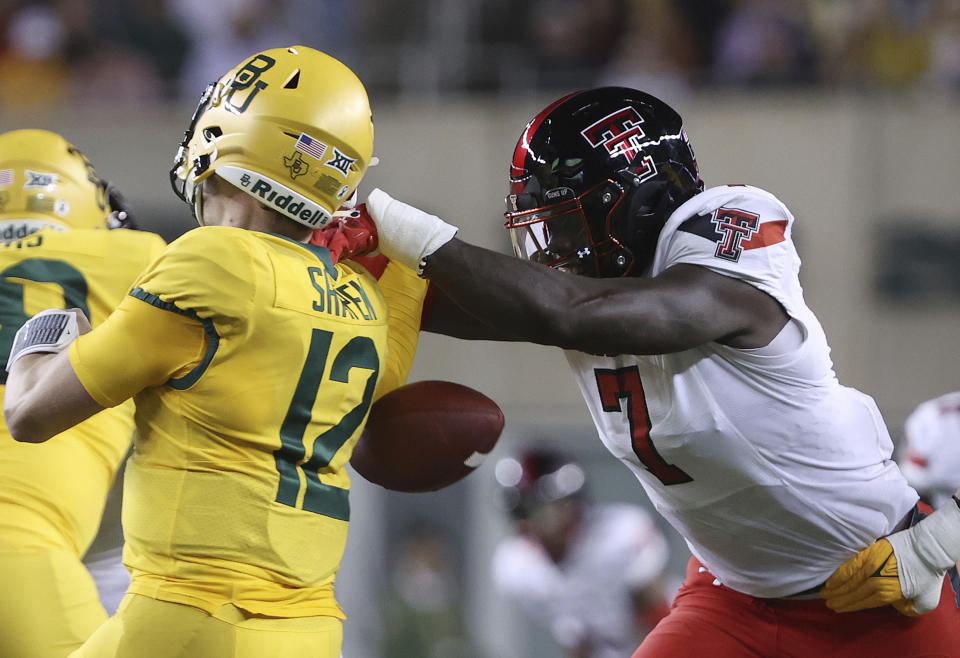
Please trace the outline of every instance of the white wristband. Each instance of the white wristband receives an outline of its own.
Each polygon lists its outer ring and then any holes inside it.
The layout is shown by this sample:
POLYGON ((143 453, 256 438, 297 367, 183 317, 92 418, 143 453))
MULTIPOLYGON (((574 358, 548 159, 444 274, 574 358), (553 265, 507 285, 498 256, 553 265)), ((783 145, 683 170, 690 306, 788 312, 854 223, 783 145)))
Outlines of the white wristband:
POLYGON ((918 555, 931 567, 944 570, 953 566, 960 558, 960 507, 951 500, 940 508, 916 525, 913 529, 915 534, 914 541, 918 555))
POLYGON ((377 227, 379 239, 378 250, 391 259, 401 263, 422 274, 422 261, 454 237, 458 229, 437 217, 394 199, 380 189, 374 189, 369 195, 366 201, 366 206, 377 227))
POLYGON ((896 556, 901 587, 904 596, 914 601, 915 610, 922 613, 935 608, 940 597, 940 586, 944 573, 960 559, 960 507, 951 501, 909 529, 885 537, 893 547, 896 556))
POLYGON ((17 330, 5 369, 9 372, 16 361, 26 354, 44 352, 50 353, 60 352, 79 336, 79 330, 76 314, 71 311, 59 309, 47 309, 32 317, 17 330))

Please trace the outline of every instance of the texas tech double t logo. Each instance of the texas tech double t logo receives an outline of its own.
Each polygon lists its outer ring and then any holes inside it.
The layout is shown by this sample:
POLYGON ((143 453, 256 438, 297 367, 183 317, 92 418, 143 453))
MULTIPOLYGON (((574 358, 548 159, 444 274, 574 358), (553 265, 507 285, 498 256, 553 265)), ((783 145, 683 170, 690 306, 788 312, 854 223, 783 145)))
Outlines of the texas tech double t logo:
MULTIPOLYGON (((634 107, 627 106, 600 119, 581 131, 582 135, 592 148, 596 148, 602 145, 611 157, 624 156, 629 164, 641 153, 646 135, 641 126, 644 120, 634 107)), ((637 164, 635 171, 641 182, 649 179, 656 175, 657 171, 651 156, 646 154, 637 164)))
POLYGON ((727 208, 719 208, 711 219, 721 237, 717 244, 715 256, 734 262, 738 261, 743 251, 742 244, 745 240, 749 240, 758 230, 760 225, 759 215, 740 210, 727 208))

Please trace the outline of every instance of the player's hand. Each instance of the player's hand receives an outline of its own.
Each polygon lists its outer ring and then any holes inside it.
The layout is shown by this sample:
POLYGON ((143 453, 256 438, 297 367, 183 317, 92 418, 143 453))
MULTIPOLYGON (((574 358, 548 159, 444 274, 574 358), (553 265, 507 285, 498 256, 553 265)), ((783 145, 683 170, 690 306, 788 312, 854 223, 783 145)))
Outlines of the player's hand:
POLYGON ((108 202, 110 213, 108 216, 108 227, 112 229, 121 228, 135 230, 139 228, 130 205, 124 196, 110 183, 104 181, 104 187, 108 202))
POLYGON ((366 205, 370 215, 376 223, 379 236, 379 250, 389 258, 417 271, 421 271, 424 259, 453 238, 458 229, 437 217, 394 199, 380 189, 374 189, 367 198, 366 205))
POLYGON ((904 597, 900 582, 897 560, 891 543, 886 539, 881 539, 841 565, 827 581, 820 594, 825 600, 828 607, 837 612, 847 612, 888 605, 892 605, 903 614, 916 615, 912 602, 904 597))
POLYGON ((316 230, 310 240, 311 244, 327 247, 330 251, 334 264, 342 260, 364 256, 376 251, 378 243, 377 228, 367 211, 365 204, 360 204, 347 211, 335 214, 335 220, 324 227, 316 230))
POLYGON ((827 582, 821 592, 829 607, 839 612, 850 611, 890 604, 905 614, 923 614, 936 608, 940 600, 943 580, 946 571, 960 559, 960 502, 951 501, 909 529, 898 532, 878 541, 841 566, 827 582))

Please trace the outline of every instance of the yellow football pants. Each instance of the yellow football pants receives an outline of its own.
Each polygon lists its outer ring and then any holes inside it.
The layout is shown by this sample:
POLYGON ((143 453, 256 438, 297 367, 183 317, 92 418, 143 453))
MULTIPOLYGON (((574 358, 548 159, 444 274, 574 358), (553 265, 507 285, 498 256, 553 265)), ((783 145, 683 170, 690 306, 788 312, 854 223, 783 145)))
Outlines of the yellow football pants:
POLYGON ((225 605, 213 616, 197 608, 127 593, 113 617, 100 627, 80 649, 71 654, 70 658, 261 658, 267 656, 282 656, 286 658, 339 658, 342 644, 342 622, 335 617, 323 616, 292 618, 270 618, 248 614, 232 605, 225 605))
POLYGON ((81 645, 108 617, 99 600, 96 587, 90 575, 78 557, 66 551, 51 550, 43 552, 24 553, 0 551, 0 653, 1 658, 64 658, 81 645))

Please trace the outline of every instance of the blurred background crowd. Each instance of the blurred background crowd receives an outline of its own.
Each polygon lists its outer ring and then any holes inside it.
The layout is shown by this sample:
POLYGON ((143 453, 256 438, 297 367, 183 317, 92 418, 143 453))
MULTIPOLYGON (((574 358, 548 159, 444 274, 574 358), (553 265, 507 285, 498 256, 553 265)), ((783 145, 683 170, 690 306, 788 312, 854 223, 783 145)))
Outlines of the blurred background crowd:
POLYGON ((637 86, 669 97, 710 86, 738 88, 820 86, 874 90, 944 89, 960 93, 960 0, 537 0, 521 3, 504 0, 409 0, 402 2, 351 0, 0 0, 0 108, 84 102, 134 105, 195 96, 206 84, 249 53, 280 43, 323 44, 359 74, 375 97, 460 92, 504 92, 608 83, 637 86))

